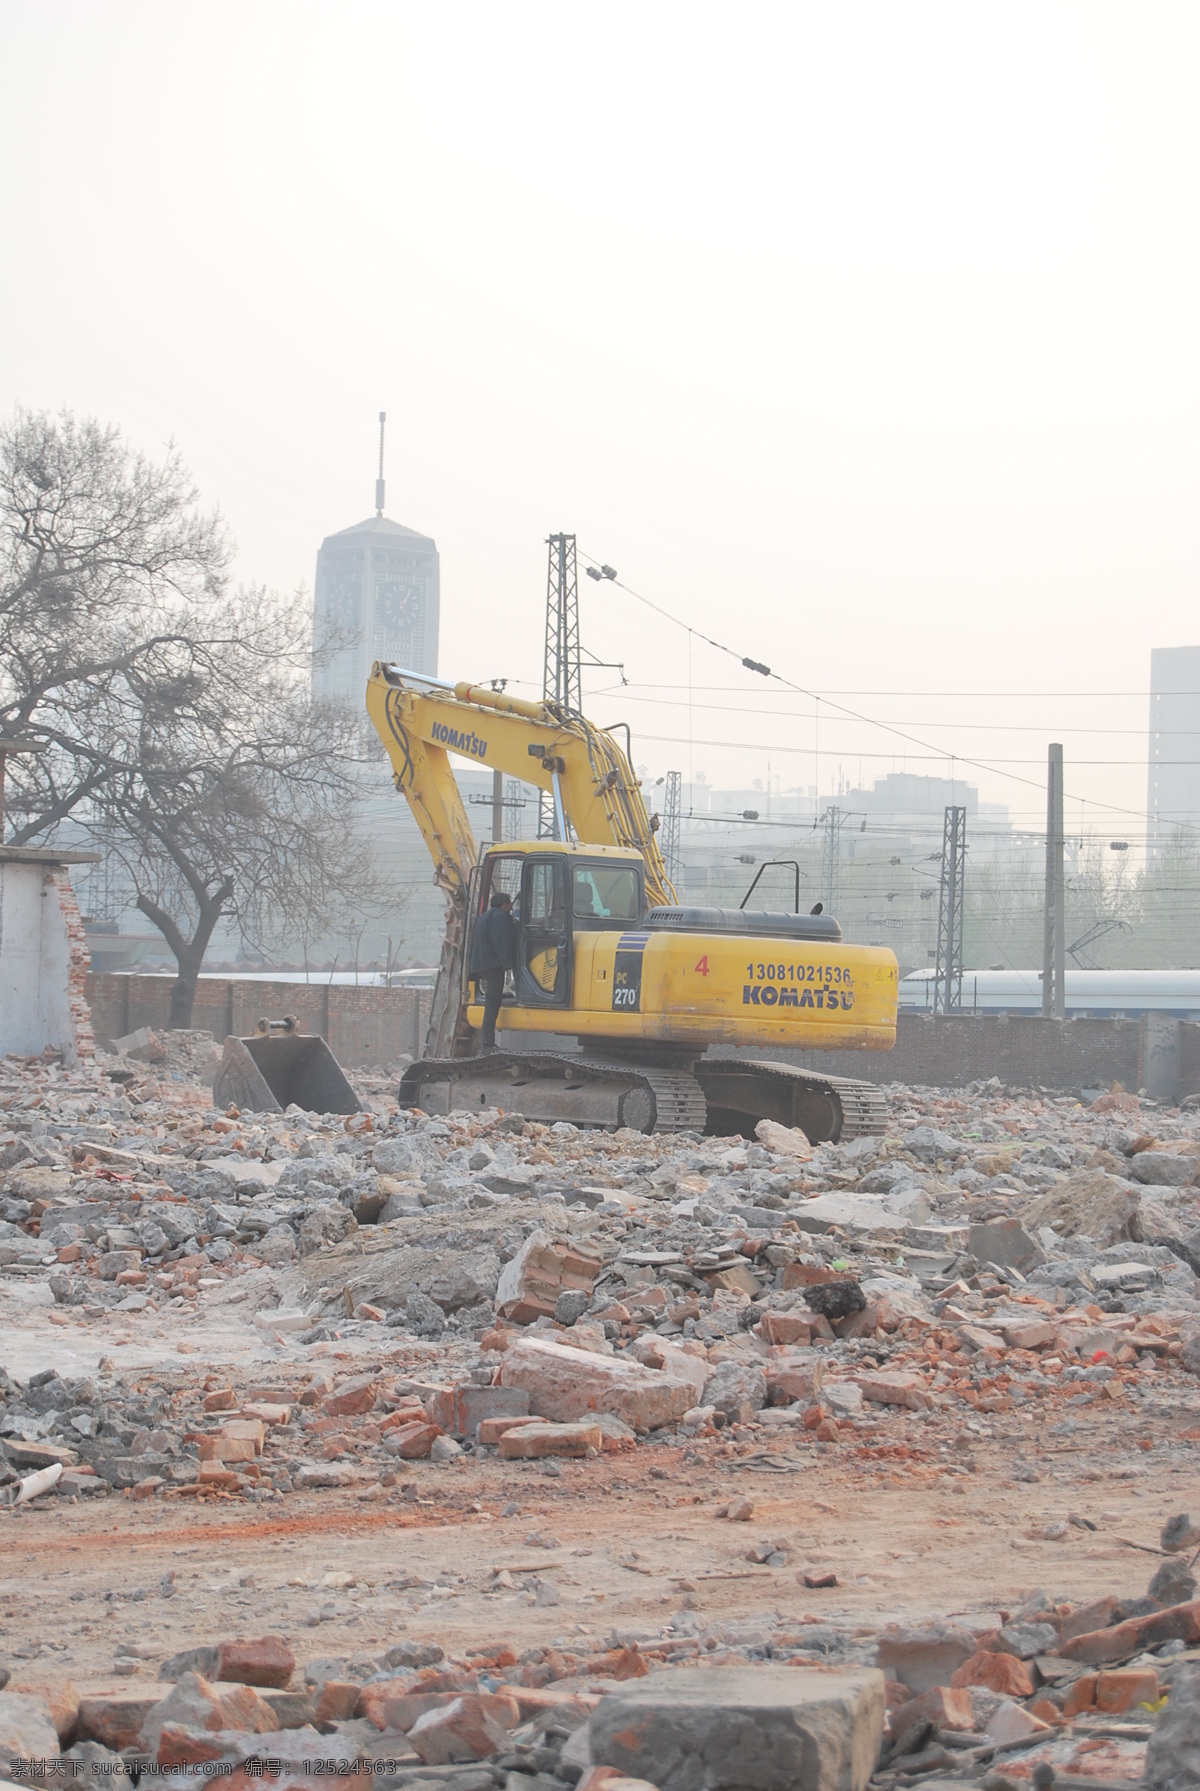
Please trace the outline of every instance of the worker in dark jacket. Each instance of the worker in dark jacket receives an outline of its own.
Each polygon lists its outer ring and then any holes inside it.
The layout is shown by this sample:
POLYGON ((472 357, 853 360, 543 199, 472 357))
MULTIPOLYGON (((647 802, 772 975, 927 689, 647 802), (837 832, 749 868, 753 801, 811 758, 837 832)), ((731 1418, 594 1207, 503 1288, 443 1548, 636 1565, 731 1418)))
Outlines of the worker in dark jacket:
POLYGON ((483 1051, 496 1051, 495 1029, 503 998, 506 972, 517 968, 518 929, 512 914, 512 899, 507 893, 497 892, 492 895, 489 908, 477 921, 474 929, 469 970, 484 995, 484 1014, 481 1039, 483 1051))

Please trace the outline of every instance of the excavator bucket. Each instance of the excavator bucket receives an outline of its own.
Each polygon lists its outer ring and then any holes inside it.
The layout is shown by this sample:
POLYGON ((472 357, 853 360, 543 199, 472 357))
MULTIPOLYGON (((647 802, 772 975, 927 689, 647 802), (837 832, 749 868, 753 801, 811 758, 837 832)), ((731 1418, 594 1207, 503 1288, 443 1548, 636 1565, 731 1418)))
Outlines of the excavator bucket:
POLYGON ((214 1105, 221 1109, 232 1103, 243 1111, 281 1112, 291 1104, 316 1113, 354 1114, 363 1108, 326 1042, 319 1036, 301 1034, 294 1016, 280 1021, 259 1020, 252 1038, 228 1037, 213 1084, 214 1105))

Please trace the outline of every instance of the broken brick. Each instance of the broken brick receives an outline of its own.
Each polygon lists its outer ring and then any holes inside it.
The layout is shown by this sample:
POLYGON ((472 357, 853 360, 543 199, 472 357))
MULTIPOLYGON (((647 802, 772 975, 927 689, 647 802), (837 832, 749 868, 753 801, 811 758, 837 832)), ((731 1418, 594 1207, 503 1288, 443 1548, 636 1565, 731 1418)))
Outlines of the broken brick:
POLYGON ((408 1460, 425 1459, 429 1457, 434 1441, 444 1433, 439 1425, 427 1421, 404 1424, 393 1430, 387 1437, 387 1452, 408 1460))
POLYGON ((283 1689, 289 1685, 295 1666, 295 1656, 284 1640, 276 1635, 267 1635, 253 1640, 237 1639, 219 1643, 217 1651, 217 1679, 224 1683, 238 1683, 262 1688, 283 1689))
POLYGON ((500 1385, 523 1388, 529 1395, 531 1410, 539 1416, 562 1422, 572 1422, 607 1410, 643 1432, 677 1421, 695 1402, 694 1388, 688 1383, 624 1358, 599 1355, 533 1336, 512 1344, 502 1358, 499 1374, 500 1385))
POLYGON ((321 1402, 324 1411, 332 1416, 344 1416, 361 1415, 372 1410, 376 1402, 376 1383, 374 1377, 362 1377, 327 1395, 321 1402))
POLYGON ((508 1734, 488 1708, 489 1700, 478 1694, 463 1694, 442 1709, 429 1711, 416 1722, 408 1734, 409 1744, 426 1765, 439 1765, 457 1762, 486 1759, 509 1747, 508 1734))
POLYGON ((1026 1664, 1010 1654, 979 1651, 952 1673, 949 1685, 955 1689, 980 1686, 1010 1698, 1024 1698, 1032 1696, 1035 1689, 1033 1679, 1026 1664))
POLYGON ((521 1425, 541 1423, 543 1420, 528 1416, 485 1417, 479 1424, 477 1440, 481 1446, 495 1447, 508 1430, 521 1425))
POLYGON ((600 1453, 602 1446, 602 1434, 598 1424, 586 1422, 556 1424, 536 1421, 529 1423, 521 1423, 506 1430, 499 1439, 499 1454, 502 1459, 528 1459, 552 1456, 579 1457, 600 1453))
POLYGON ((914 1410, 923 1410, 930 1404, 924 1381, 915 1372, 859 1372, 851 1377, 853 1383, 859 1387, 865 1399, 878 1403, 899 1406, 914 1410))
POLYGON ((971 1732, 975 1726, 971 1694, 969 1688, 953 1688, 939 1685, 930 1688, 891 1711, 889 1726, 892 1737, 897 1740, 918 1722, 932 1722, 936 1727, 954 1732, 971 1732))
POLYGON ((1095 1696, 1095 1709, 1108 1714, 1126 1714, 1141 1704, 1156 1704, 1160 1695, 1157 1671, 1152 1668, 1127 1668, 1100 1672, 1097 1678, 1095 1696))
POLYGON ((136 1747, 143 1724, 150 1712, 160 1700, 159 1695, 147 1695, 143 1693, 115 1693, 80 1697, 75 1739, 96 1741, 115 1752, 136 1747))
POLYGON ((1093 1666, 1119 1662, 1170 1640, 1181 1640, 1190 1646, 1200 1641, 1200 1601, 1192 1601, 1138 1618, 1133 1618, 1109 1628, 1077 1636, 1059 1645, 1059 1652, 1063 1658, 1093 1666))
POLYGON ((347 1721, 353 1719, 362 1688, 356 1682, 328 1680, 321 1683, 316 1689, 313 1717, 315 1723, 324 1723, 347 1721))
POLYGON ((495 1297, 496 1311, 515 1324, 529 1324, 539 1317, 553 1317, 559 1294, 568 1291, 591 1292, 601 1265, 599 1256, 582 1250, 576 1245, 552 1238, 545 1231, 533 1231, 501 1273, 495 1297))

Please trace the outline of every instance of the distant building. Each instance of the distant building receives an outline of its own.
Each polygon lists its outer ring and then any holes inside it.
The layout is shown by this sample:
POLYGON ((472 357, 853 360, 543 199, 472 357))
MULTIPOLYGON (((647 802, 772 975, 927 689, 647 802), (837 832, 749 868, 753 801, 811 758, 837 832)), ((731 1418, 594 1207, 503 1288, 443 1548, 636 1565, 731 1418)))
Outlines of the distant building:
POLYGON ((438 550, 433 540, 379 514, 325 538, 318 553, 314 592, 314 696, 326 698, 347 698, 362 704, 370 666, 379 659, 430 675, 437 674, 440 586, 438 550))
POLYGON ((1178 827, 1200 828, 1200 645, 1174 648, 1156 648, 1151 650, 1151 688, 1149 714, 1147 817, 1150 852, 1162 851, 1178 827))

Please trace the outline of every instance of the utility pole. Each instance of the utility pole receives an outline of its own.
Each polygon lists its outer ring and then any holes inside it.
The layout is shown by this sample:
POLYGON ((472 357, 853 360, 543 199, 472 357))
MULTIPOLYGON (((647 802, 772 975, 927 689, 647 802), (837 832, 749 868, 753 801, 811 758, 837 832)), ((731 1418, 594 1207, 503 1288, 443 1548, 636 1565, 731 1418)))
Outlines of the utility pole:
POLYGON ((840 867, 840 834, 844 818, 843 811, 836 805, 832 805, 825 811, 822 850, 821 888, 824 911, 829 915, 835 912, 839 899, 840 867))
POLYGON ((491 837, 493 844, 520 837, 520 812, 525 806, 519 781, 514 779, 507 780, 507 792, 502 772, 493 772, 492 794, 472 794, 467 799, 469 806, 488 808, 491 814, 491 837))
MULTIPOLYGON (((543 700, 577 713, 582 709, 580 640, 575 536, 559 533, 548 537, 548 563, 543 691, 543 700)), ((553 796, 544 790, 540 795, 538 829, 538 838, 553 837, 556 831, 553 796)))
POLYGON ((962 1003, 964 895, 966 836, 966 806, 946 806, 944 813, 944 829, 940 887, 935 986, 934 1011, 949 1014, 960 1009, 962 1003))
POLYGON ((501 770, 493 769, 492 801, 492 841, 497 844, 502 843, 504 838, 504 777, 501 770))
POLYGON ((660 836, 660 845, 668 879, 677 888, 681 872, 680 857, 681 773, 677 771, 668 771, 666 779, 660 836))
POLYGON ((521 785, 518 779, 507 779, 507 792, 504 803, 504 840, 518 840, 521 836, 521 817, 525 804, 525 800, 521 793, 521 785))
POLYGON ((1042 985, 1042 1017, 1065 1018, 1065 900, 1064 877, 1063 762, 1063 745, 1055 743, 1049 746, 1048 761, 1046 853, 1042 985))

